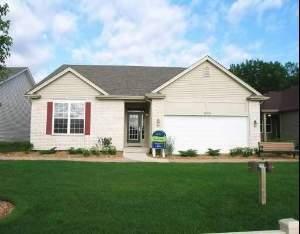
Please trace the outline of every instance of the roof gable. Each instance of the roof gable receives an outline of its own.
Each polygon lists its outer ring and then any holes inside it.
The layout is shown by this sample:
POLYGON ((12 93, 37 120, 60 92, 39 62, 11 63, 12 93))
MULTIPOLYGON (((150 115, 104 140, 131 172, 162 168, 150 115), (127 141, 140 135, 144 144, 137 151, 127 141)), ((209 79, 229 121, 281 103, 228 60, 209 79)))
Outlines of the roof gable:
POLYGON ((36 85, 30 90, 27 93, 27 95, 32 95, 45 87, 66 74, 70 72, 71 73, 75 76, 89 85, 104 95, 108 95, 108 93, 85 77, 73 69, 69 67, 67 67, 62 70, 56 70, 57 72, 55 75, 51 76, 51 74, 45 79, 41 82, 36 85))
MULTIPOLYGON (((6 67, 1 71, 3 74, 3 76, 0 76, 0 85, 7 81, 16 77, 20 74, 26 71, 29 71, 27 67, 6 67)), ((34 85, 34 81, 30 73, 29 72, 30 80, 34 85)))
POLYGON ((156 93, 168 86, 177 80, 193 70, 198 67, 205 62, 209 62, 217 68, 226 74, 232 79, 242 86, 242 87, 246 89, 252 93, 256 95, 261 95, 259 92, 243 81, 228 70, 216 61, 210 57, 208 56, 206 56, 204 57, 180 73, 157 88, 152 91, 152 93, 156 93))

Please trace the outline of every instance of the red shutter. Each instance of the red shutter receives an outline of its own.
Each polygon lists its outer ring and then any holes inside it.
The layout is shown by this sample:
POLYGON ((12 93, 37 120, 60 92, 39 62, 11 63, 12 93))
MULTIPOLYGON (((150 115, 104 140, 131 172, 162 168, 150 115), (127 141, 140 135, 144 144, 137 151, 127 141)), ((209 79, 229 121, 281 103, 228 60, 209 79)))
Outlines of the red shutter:
POLYGON ((90 102, 86 102, 85 105, 85 135, 90 135, 91 118, 91 104, 90 102))
POLYGON ((47 135, 51 135, 52 133, 52 123, 53 107, 53 102, 47 102, 47 116, 46 129, 46 133, 47 135))

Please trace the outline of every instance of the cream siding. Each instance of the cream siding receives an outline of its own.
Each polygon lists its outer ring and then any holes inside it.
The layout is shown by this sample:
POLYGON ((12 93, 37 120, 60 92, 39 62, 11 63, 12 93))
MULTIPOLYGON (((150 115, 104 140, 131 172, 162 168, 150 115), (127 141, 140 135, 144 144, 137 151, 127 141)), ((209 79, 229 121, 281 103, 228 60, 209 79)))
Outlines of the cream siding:
POLYGON ((260 123, 260 102, 256 101, 249 101, 249 119, 248 117, 249 123, 249 147, 256 148, 258 147, 258 142, 262 141, 261 140, 260 123))
POLYGON ((165 105, 164 104, 164 100, 160 99, 153 99, 151 103, 151 120, 150 122, 151 126, 150 131, 151 129, 150 134, 156 130, 160 130, 164 128, 164 115, 165 111, 164 109, 165 105))
POLYGON ((91 131, 90 135, 46 135, 46 127, 47 105, 47 101, 54 101, 51 99, 42 99, 40 100, 33 100, 32 103, 31 130, 31 142, 36 150, 49 149, 53 147, 57 147, 57 149, 62 150, 72 147, 77 147, 89 148, 96 145, 98 137, 112 137, 113 144, 121 151, 123 150, 124 137, 123 133, 124 129, 124 101, 109 101, 87 100, 91 102, 91 131))
POLYGON ((68 72, 54 81, 37 92, 37 94, 43 95, 42 96, 42 98, 59 99, 72 99, 80 97, 81 99, 88 98, 93 98, 98 95, 101 95, 101 93, 76 76, 72 73, 68 72))
POLYGON ((161 90, 161 93, 166 95, 165 102, 165 115, 212 115, 235 116, 248 116, 248 109, 247 98, 252 94, 247 89, 243 87, 219 69, 209 62, 205 62, 200 65, 173 83, 161 90))
POLYGON ((92 87, 71 73, 67 73, 52 83, 40 90, 37 94, 41 95, 41 99, 36 100, 32 100, 31 131, 31 141, 34 145, 35 150, 49 149, 56 146, 58 150, 64 150, 73 147, 80 147, 89 148, 96 145, 98 137, 112 137, 113 144, 117 147, 117 150, 123 150, 124 142, 124 101, 120 100, 113 101, 107 100, 96 100, 96 96, 100 95, 100 93, 92 87), (58 100, 81 100, 85 102, 91 102, 91 135, 46 135, 47 102, 55 101, 58 100))

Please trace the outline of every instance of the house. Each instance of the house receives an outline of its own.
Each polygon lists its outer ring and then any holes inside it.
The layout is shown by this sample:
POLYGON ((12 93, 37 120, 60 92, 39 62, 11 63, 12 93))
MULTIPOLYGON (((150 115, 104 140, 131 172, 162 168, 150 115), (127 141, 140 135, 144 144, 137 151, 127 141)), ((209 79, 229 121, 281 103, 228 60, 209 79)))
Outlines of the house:
POLYGON ((31 104, 29 99, 24 96, 25 92, 33 87, 35 83, 33 78, 28 68, 24 67, 6 67, 3 75, 0 79, 0 141, 29 141, 30 133, 30 124, 31 104))
POLYGON ((266 129, 262 128, 263 139, 266 141, 279 140, 290 141, 294 141, 299 147, 299 85, 288 88, 282 91, 273 91, 265 94, 271 98, 262 104, 262 123, 265 123, 265 128, 266 129))
POLYGON ((72 147, 91 147, 95 145, 98 137, 112 137, 113 144, 121 151, 126 147, 133 146, 151 148, 151 134, 157 129, 163 130, 175 140, 176 151, 192 148, 201 153, 206 152, 208 148, 218 148, 225 152, 234 147, 241 146, 257 147, 260 137, 260 102, 267 98, 238 78, 209 56, 207 56, 187 68, 169 67, 121 66, 77 65, 63 65, 31 89, 26 95, 30 97, 32 101, 31 132, 31 141, 36 149, 48 149, 52 147, 63 150, 72 147))

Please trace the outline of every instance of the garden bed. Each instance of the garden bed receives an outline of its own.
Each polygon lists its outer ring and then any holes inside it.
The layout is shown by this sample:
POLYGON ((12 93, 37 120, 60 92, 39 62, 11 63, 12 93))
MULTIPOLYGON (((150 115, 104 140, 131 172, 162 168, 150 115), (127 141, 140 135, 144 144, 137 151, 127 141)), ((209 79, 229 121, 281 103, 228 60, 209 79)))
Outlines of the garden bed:
POLYGON ((241 156, 232 156, 228 154, 221 154, 218 156, 200 155, 199 155, 192 157, 185 157, 178 155, 174 155, 167 157, 170 159, 192 159, 201 160, 216 159, 214 160, 226 159, 231 160, 229 159, 242 160, 248 159, 253 160, 261 160, 264 158, 265 160, 270 159, 293 159, 293 157, 292 155, 284 154, 265 154, 262 158, 262 156, 260 157, 256 155, 254 155, 246 157, 239 155, 241 156))
POLYGON ((40 152, 36 151, 32 151, 30 152, 16 152, 0 153, 0 157, 15 158, 25 158, 23 159, 30 158, 44 158, 63 159, 68 159, 72 158, 77 159, 83 158, 96 159, 122 159, 123 157, 123 152, 121 151, 117 151, 115 155, 108 155, 102 154, 98 156, 93 155, 85 156, 81 154, 71 154, 67 151, 56 151, 55 153, 49 154, 41 154, 40 152))

